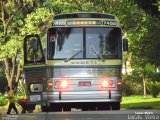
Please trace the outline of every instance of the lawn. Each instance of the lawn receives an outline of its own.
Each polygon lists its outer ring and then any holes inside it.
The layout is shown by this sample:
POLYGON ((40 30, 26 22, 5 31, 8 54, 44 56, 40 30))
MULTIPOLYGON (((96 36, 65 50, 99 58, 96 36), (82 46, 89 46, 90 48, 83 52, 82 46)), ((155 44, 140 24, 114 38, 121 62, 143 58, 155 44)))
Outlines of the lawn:
MULTIPOLYGON (((152 98, 152 96, 147 96, 146 98, 142 96, 130 96, 126 97, 123 97, 122 99, 121 106, 121 110, 130 109, 153 109, 160 110, 160 96, 159 96, 156 98, 152 98)), ((8 105, 2 107, 4 108, 3 110, 1 105, 0 107, 0 115, 1 113, 4 109, 7 109, 8 105)), ((20 109, 20 108, 18 105, 17 107, 20 109)))
POLYGON ((160 96, 156 97, 158 98, 154 98, 151 96, 143 97, 145 96, 127 96, 129 97, 124 97, 122 98, 121 109, 159 109, 160 111, 160 96))

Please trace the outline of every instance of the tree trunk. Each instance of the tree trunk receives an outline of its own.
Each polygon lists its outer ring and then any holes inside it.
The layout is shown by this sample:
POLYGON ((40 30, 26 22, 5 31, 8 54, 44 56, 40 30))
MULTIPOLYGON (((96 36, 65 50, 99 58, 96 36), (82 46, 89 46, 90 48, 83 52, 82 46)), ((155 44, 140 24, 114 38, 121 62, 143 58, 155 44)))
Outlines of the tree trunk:
POLYGON ((18 65, 17 70, 15 73, 16 65, 16 57, 14 57, 13 59, 12 57, 12 61, 10 64, 9 59, 5 58, 4 61, 5 68, 5 72, 7 80, 8 86, 10 86, 11 89, 13 89, 13 81, 16 80, 14 81, 18 83, 18 81, 19 81, 22 69, 20 64, 18 65), (15 75, 16 77, 17 78, 14 77, 15 75))
POLYGON ((127 60, 125 59, 124 61, 125 73, 127 76, 127 60))
POLYGON ((143 75, 143 85, 144 97, 147 97, 146 86, 145 75, 143 75))
POLYGON ((5 70, 5 72, 8 84, 8 87, 9 85, 12 90, 12 82, 10 74, 9 63, 8 59, 6 57, 4 60, 5 70))
MULTIPOLYGON (((16 82, 17 84, 18 85, 22 71, 22 67, 19 63, 17 70, 16 78, 16 82)), ((14 88, 14 91, 17 92, 17 86, 14 88)))

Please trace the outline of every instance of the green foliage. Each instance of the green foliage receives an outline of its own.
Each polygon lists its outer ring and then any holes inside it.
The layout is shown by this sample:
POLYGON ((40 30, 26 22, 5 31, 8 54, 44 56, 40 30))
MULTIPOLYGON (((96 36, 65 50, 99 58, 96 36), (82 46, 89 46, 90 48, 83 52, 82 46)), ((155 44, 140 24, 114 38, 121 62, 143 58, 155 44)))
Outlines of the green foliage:
POLYGON ((28 14, 25 20, 25 26, 21 29, 21 33, 22 35, 31 34, 35 34, 44 35, 45 31, 46 31, 46 27, 48 23, 53 15, 53 13, 49 13, 51 12, 47 9, 45 8, 37 8, 35 12, 33 12, 30 14, 28 14))
POLYGON ((147 0, 149 1, 143 0, 135 0, 135 3, 138 3, 139 7, 145 10, 147 14, 149 14, 155 17, 155 16, 158 17, 159 17, 160 13, 158 7, 159 9, 160 1, 158 0, 147 0))
POLYGON ((7 80, 6 82, 5 78, 6 80, 5 75, 2 62, 0 60, 0 93, 2 93, 2 95, 5 91, 5 89, 7 85, 7 80))
MULTIPOLYGON (((7 80, 6 82, 5 74, 1 75, 0 76, 0 93, 4 94, 5 93, 5 89, 7 85, 7 80)), ((0 72, 0 74, 1 74, 1 73, 0 72)))
POLYGON ((19 40, 22 39, 21 36, 19 36, 13 35, 7 38, 9 39, 7 43, 6 41, 6 45, 5 43, 4 45, 0 47, 0 53, 1 51, 0 57, 1 59, 8 58, 12 58, 12 57, 17 55, 17 50, 21 48, 22 46, 22 42, 19 40))
POLYGON ((148 30, 143 37, 142 37, 140 42, 139 43, 141 54, 140 53, 141 57, 146 58, 148 62, 156 66, 159 66, 160 64, 160 48, 159 50, 160 42, 160 35, 159 37, 160 31, 160 23, 159 19, 150 17, 148 26, 146 27, 148 27, 147 30, 148 30))
POLYGON ((122 93, 124 96, 135 95, 142 95, 143 93, 143 87, 142 82, 140 77, 136 75, 123 75, 122 80, 122 93))
POLYGON ((47 0, 45 3, 45 7, 49 9, 51 11, 56 14, 64 13, 75 12, 84 12, 84 11, 88 12, 86 11, 91 12, 96 11, 94 4, 94 1, 91 2, 90 0, 80 0, 82 1, 78 0, 80 1, 76 0, 55 0, 57 1, 53 0, 47 0))
POLYGON ((19 82, 16 93, 17 97, 17 99, 22 98, 26 98, 26 85, 24 79, 21 79, 19 82))
POLYGON ((158 10, 160 13, 160 0, 158 0, 158 10))
POLYGON ((1 94, 0 97, 0 106, 4 106, 7 105, 8 101, 8 99, 3 95, 5 94, 1 94))
POLYGON ((151 94, 154 98, 158 96, 160 92, 160 82, 154 81, 148 81, 147 84, 147 86, 151 94))
POLYGON ((150 80, 151 81, 155 81, 160 82, 160 72, 155 72, 151 74, 150 75, 149 81, 150 80))

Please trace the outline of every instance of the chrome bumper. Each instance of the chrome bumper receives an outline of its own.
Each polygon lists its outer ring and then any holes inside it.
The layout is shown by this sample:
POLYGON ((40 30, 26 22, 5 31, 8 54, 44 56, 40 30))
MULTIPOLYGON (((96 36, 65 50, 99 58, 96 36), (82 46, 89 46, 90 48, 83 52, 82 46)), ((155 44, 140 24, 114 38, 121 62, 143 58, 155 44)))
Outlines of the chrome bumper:
POLYGON ((76 102, 119 102, 121 101, 121 97, 122 97, 121 91, 109 91, 111 92, 107 91, 79 91, 77 92, 43 92, 42 94, 42 98, 43 102, 59 103, 76 102))

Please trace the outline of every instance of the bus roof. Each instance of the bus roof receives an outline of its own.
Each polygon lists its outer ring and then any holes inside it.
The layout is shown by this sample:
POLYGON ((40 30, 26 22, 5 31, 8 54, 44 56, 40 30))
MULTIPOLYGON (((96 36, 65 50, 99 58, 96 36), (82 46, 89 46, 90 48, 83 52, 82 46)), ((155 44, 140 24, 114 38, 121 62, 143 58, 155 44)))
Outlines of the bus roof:
POLYGON ((89 12, 82 12, 80 13, 67 13, 61 14, 54 16, 53 20, 54 18, 54 20, 63 19, 78 18, 94 18, 109 19, 115 19, 115 16, 110 14, 105 13, 101 13, 89 12))
POLYGON ((89 12, 79 12, 77 13, 65 13, 56 15, 53 17, 52 18, 52 22, 49 23, 49 27, 62 27, 60 26, 67 27, 78 27, 83 26, 87 27, 86 26, 105 27, 120 27, 120 23, 118 18, 114 15, 113 15, 106 13, 89 12))

